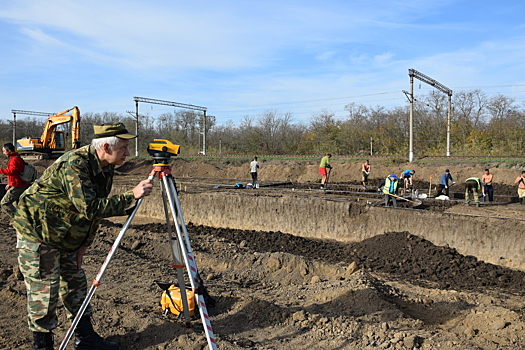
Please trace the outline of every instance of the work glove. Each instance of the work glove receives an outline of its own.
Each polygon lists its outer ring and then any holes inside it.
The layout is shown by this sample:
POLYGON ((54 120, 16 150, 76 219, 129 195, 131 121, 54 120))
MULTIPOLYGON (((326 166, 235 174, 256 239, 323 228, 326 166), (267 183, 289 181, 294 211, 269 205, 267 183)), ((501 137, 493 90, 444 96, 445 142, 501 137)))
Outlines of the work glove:
POLYGON ((449 186, 445 186, 445 189, 449 188, 447 187, 449 186))
POLYGON ((370 173, 371 172, 366 172, 366 175, 369 175, 370 173))

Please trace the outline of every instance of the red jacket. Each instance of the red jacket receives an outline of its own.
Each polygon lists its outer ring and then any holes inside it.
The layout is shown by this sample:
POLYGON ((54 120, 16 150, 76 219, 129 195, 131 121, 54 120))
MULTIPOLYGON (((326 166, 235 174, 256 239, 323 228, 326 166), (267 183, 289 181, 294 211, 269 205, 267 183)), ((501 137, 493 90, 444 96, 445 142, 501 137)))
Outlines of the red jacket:
POLYGON ((25 165, 23 160, 17 152, 13 152, 9 157, 8 164, 6 169, 0 169, 0 174, 7 175, 8 185, 14 187, 25 187, 29 185, 20 179, 20 173, 23 172, 25 165))

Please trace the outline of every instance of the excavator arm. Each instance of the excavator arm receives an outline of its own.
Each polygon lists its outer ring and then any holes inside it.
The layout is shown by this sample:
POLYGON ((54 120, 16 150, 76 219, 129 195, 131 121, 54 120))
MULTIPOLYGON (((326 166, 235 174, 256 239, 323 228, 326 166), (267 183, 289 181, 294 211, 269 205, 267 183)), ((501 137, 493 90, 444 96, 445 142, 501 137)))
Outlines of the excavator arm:
POLYGON ((79 140, 80 136, 80 112, 77 106, 59 113, 48 118, 44 126, 42 136, 41 134, 40 142, 43 148, 51 148, 56 147, 54 144, 55 140, 56 128, 59 125, 66 123, 71 122, 71 128, 72 148, 74 149, 79 148, 80 142, 79 140), (71 112, 71 115, 67 115, 68 112, 71 112))
POLYGON ((20 151, 25 151, 36 152, 51 155, 51 154, 58 155, 52 152, 61 152, 65 150, 64 139, 64 132, 60 130, 57 130, 57 126, 67 123, 71 123, 71 140, 72 148, 75 149, 80 147, 80 112, 77 106, 51 116, 46 120, 41 137, 38 139, 28 138, 17 140, 17 149, 20 151))
POLYGON ((72 144, 72 149, 76 149, 80 148, 80 112, 78 108, 79 107, 74 107, 72 110, 71 132, 72 144))

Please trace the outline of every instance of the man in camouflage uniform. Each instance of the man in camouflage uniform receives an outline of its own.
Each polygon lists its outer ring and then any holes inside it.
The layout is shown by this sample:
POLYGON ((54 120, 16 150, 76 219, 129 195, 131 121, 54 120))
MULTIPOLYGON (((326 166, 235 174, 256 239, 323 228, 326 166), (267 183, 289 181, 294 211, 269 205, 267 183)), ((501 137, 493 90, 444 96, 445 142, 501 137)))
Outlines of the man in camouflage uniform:
MULTIPOLYGON (((34 341, 33 350, 53 350, 52 330, 56 328, 58 323, 56 311, 59 296, 71 321, 80 308, 87 294, 87 282, 84 270, 81 267, 83 255, 94 240, 95 234, 102 218, 129 214, 135 205, 136 200, 151 193, 153 182, 149 180, 142 180, 133 190, 109 197, 112 185, 115 165, 122 165, 129 154, 129 140, 137 137, 128 132, 122 123, 94 126, 95 136, 91 144, 65 154, 52 164, 32 186, 27 189, 21 197, 13 224, 17 232, 18 261, 25 280, 28 301, 29 327, 33 334, 34 341)), ((112 350, 120 349, 118 344, 105 341, 93 330, 90 319, 92 309, 89 305, 75 330, 75 350, 97 349, 112 350)))

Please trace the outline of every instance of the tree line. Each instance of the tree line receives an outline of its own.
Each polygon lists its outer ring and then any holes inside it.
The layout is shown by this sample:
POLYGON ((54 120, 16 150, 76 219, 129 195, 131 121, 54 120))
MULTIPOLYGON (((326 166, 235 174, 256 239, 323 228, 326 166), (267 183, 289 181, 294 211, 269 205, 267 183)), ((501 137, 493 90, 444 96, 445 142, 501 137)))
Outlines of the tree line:
MULTIPOLYGON (((177 110, 154 117, 147 115, 139 115, 138 147, 141 155, 146 155, 146 146, 156 138, 167 139, 181 146, 181 154, 194 156, 204 149, 204 141, 207 155, 317 155, 327 153, 338 155, 363 156, 373 155, 386 156, 407 155, 409 148, 409 106, 389 108, 351 103, 345 106, 345 116, 337 116, 329 110, 323 110, 312 115, 307 122, 294 122, 292 113, 269 110, 254 116, 247 115, 237 124, 231 121, 217 126, 215 117, 207 116, 205 121, 203 114, 195 111, 177 110)), ((452 111, 450 129, 450 143, 451 155, 462 156, 522 156, 525 145, 525 103, 518 103, 514 98, 499 94, 490 97, 480 90, 459 91, 452 98, 452 111)), ((442 93, 433 91, 414 100, 413 128, 414 138, 414 154, 418 156, 446 155, 448 97, 442 93)), ((135 132, 136 116, 109 112, 99 113, 81 112, 81 131, 80 140, 82 145, 89 143, 93 135, 93 125, 108 122, 122 121, 130 131, 135 132)), ((25 137, 40 138, 44 122, 42 116, 16 120, 17 139, 25 137)), ((13 120, 0 120, 0 141, 13 142, 13 120)), ((64 129, 67 138, 67 125, 64 129)))

